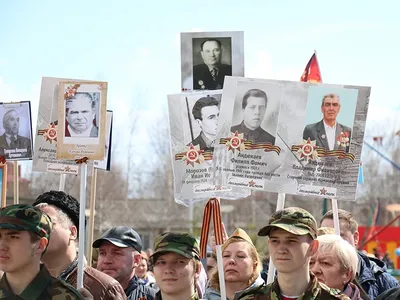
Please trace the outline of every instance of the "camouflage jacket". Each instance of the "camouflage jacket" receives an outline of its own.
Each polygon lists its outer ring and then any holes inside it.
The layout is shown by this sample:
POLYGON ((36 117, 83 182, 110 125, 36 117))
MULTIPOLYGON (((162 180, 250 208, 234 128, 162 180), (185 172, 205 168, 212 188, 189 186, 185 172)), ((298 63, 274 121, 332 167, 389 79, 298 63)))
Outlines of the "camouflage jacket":
POLYGON ((51 276, 46 268, 42 264, 40 270, 40 271, 36 277, 33 280, 24 290, 20 295, 15 295, 10 287, 6 277, 6 272, 3 276, 0 281, 0 299, 5 300, 75 300, 83 300, 83 298, 78 291, 71 286, 51 276))
MULTIPOLYGON (((198 296, 197 292, 191 296, 188 300, 200 300, 199 296, 198 296)), ((162 300, 161 291, 158 291, 156 294, 155 300, 162 300)))
MULTIPOLYGON (((325 285, 319 282, 315 276, 310 272, 311 281, 309 286, 307 289, 297 300, 339 300, 350 300, 350 298, 339 291, 334 289, 331 289, 325 285)), ((276 277, 274 282, 268 285, 264 285, 249 291, 243 294, 239 299, 248 300, 281 300, 281 295, 279 286, 276 277)))

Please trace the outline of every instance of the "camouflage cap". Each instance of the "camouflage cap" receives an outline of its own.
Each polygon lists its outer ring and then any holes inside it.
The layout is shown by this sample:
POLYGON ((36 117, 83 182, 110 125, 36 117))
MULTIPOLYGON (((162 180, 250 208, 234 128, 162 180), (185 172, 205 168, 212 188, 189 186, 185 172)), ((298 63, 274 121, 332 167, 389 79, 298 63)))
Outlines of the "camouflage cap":
POLYGON ((52 222, 49 216, 40 210, 40 209, 30 205, 16 204, 18 205, 10 205, 5 207, 0 210, 0 228, 22 231, 29 231, 37 234, 41 237, 46 237, 48 240, 52 229, 52 222))
POLYGON ((289 207, 282 210, 273 213, 269 221, 268 225, 260 229, 258 233, 259 236, 268 236, 273 228, 279 228, 294 234, 297 235, 304 235, 309 234, 313 239, 317 239, 317 224, 315 218, 307 211, 301 208, 297 207, 289 207))
POLYGON ((189 234, 185 233, 170 232, 166 232, 159 235, 155 238, 154 245, 154 253, 150 257, 150 262, 152 263, 155 256, 165 253, 169 252, 173 252, 183 256, 187 258, 193 258, 200 259, 200 253, 199 246, 197 241, 194 237, 189 234))

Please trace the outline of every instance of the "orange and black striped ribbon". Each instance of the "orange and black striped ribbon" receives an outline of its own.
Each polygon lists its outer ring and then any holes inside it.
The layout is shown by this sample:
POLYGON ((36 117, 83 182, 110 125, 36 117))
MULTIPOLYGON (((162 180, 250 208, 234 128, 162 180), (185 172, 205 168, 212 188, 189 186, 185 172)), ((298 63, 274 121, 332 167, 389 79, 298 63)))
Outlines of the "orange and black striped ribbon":
MULTIPOLYGON (((252 150, 261 149, 265 151, 263 152, 270 152, 272 151, 278 154, 279 155, 281 151, 281 149, 279 146, 275 146, 270 143, 253 143, 252 141, 246 140, 245 142, 244 140, 245 150, 252 150)), ((231 140, 230 138, 221 138, 220 140, 220 144, 225 144, 231 140)))
POLYGON ((219 200, 216 198, 211 198, 207 203, 204 210, 202 228, 201 227, 200 246, 200 252, 201 258, 206 258, 207 250, 207 242, 209 233, 211 217, 213 219, 214 231, 216 245, 223 245, 223 234, 222 221, 219 200))
MULTIPOLYGON (((320 147, 317 148, 318 157, 336 157, 340 159, 348 158, 352 163, 355 159, 355 155, 351 153, 347 153, 343 150, 325 150, 324 148, 320 147)), ((298 151, 301 147, 301 145, 293 145, 291 148, 292 151, 298 151)))

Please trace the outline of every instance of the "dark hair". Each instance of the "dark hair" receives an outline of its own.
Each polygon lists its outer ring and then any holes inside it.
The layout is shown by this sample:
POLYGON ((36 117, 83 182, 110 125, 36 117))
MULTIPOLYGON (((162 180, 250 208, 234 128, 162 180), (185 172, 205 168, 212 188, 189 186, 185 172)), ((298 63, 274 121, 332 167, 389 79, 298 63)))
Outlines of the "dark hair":
POLYGON ((195 120, 197 119, 202 120, 201 109, 204 107, 210 106, 214 106, 214 105, 218 107, 219 103, 215 98, 207 96, 208 97, 203 97, 197 100, 192 109, 192 113, 195 120))
POLYGON ((217 256, 214 252, 210 251, 212 252, 207 252, 207 253, 206 257, 208 258, 212 258, 216 260, 217 260, 217 256))
MULTIPOLYGON (((347 229, 351 231, 352 235, 353 234, 358 230, 358 224, 353 214, 347 211, 342 209, 338 209, 338 214, 339 220, 342 220, 346 222, 347 229)), ((324 219, 329 219, 333 220, 333 212, 334 211, 330 210, 322 217, 320 225, 324 219)))
MULTIPOLYGON (((56 191, 52 190, 52 191, 44 193, 38 196, 36 200, 33 204, 33 207, 41 203, 46 203, 54 206, 58 208, 64 212, 71 220, 74 225, 79 229, 79 215, 80 207, 79 203, 77 199, 61 191, 56 191)), ((86 225, 86 219, 85 221, 85 227, 86 225)))
POLYGON ((202 42, 200 48, 201 51, 203 51, 203 47, 206 42, 216 42, 218 45, 220 49, 221 47, 221 42, 219 40, 215 39, 211 39, 213 38, 209 39, 208 39, 202 42))
POLYGON ((259 89, 250 89, 244 94, 242 102, 242 109, 245 109, 247 105, 248 98, 251 97, 255 97, 264 98, 265 100, 265 105, 267 105, 268 98, 265 92, 259 89))

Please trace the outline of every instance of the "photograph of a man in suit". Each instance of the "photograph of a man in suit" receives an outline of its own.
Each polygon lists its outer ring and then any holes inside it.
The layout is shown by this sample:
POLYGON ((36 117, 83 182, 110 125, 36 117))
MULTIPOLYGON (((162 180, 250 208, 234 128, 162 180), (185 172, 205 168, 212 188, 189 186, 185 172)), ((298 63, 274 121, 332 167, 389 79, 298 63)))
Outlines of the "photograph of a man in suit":
POLYGON ((0 136, 0 154, 6 158, 27 158, 32 156, 31 151, 31 140, 18 134, 19 132, 20 117, 19 113, 15 110, 11 109, 4 114, 3 119, 3 126, 5 133, 0 136), (15 148, 15 152, 11 153, 4 150, 10 150, 15 148))
POLYGON ((324 148, 326 150, 345 150, 345 152, 349 152, 349 146, 345 146, 339 145, 338 140, 339 137, 344 134, 347 134, 349 139, 347 143, 350 143, 351 135, 351 128, 343 125, 337 122, 337 116, 340 111, 341 105, 339 95, 331 93, 323 96, 321 107, 321 111, 323 115, 323 119, 316 123, 307 125, 303 132, 303 139, 307 140, 309 137, 311 141, 316 141, 316 146, 324 148))
POLYGON ((198 65, 193 66, 193 86, 194 90, 204 89, 207 90, 223 89, 224 77, 232 75, 232 65, 223 64, 221 63, 222 53, 221 42, 216 39, 207 39, 201 44, 200 51, 203 61, 203 63, 198 65))
POLYGON ((234 133, 236 132, 244 134, 244 139, 247 140, 252 141, 253 144, 258 143, 271 143, 273 146, 275 143, 275 137, 266 131, 262 127, 261 129, 261 124, 264 118, 268 102, 268 98, 266 94, 263 90, 257 89, 249 89, 244 95, 242 100, 242 104, 243 120, 240 124, 231 127, 231 132, 234 133))
POLYGON ((214 142, 216 137, 218 125, 219 111, 219 101, 213 97, 207 96, 209 97, 203 97, 197 100, 192 109, 192 113, 193 117, 201 129, 200 134, 190 143, 194 145, 199 145, 201 150, 208 151, 214 151, 214 142))
POLYGON ((82 92, 80 93, 76 93, 73 97, 66 100, 66 111, 65 115, 66 119, 65 126, 65 137, 98 137, 98 127, 95 125, 96 121, 96 114, 95 112, 96 104, 92 97, 89 93, 82 92))

